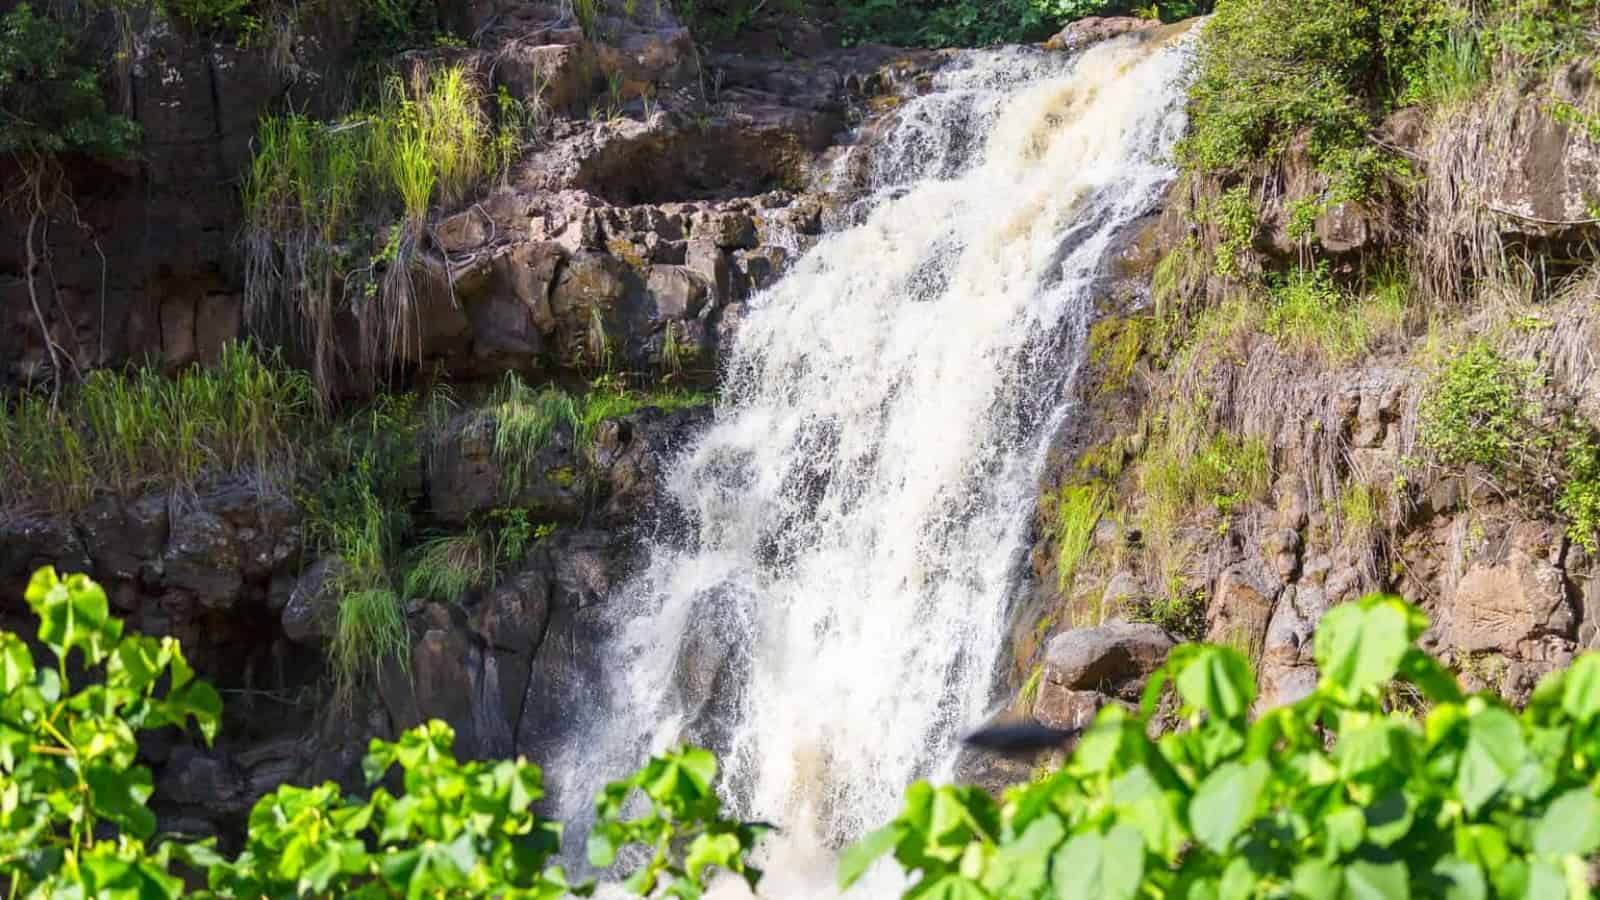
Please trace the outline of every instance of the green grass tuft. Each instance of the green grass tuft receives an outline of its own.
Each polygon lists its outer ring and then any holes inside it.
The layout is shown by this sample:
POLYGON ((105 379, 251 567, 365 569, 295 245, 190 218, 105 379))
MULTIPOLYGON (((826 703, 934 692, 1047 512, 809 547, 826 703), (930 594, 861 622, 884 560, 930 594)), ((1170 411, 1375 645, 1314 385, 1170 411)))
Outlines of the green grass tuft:
POLYGON ((358 687, 376 683, 387 660, 394 659, 404 668, 409 665, 410 638, 400 597, 391 589, 383 586, 354 587, 344 593, 338 609, 336 629, 330 650, 336 681, 335 693, 347 702, 358 687))
POLYGON ((1096 484, 1064 486, 1058 499, 1056 533, 1058 545, 1057 567, 1059 588, 1064 593, 1070 592, 1077 569, 1091 548, 1096 528, 1108 505, 1108 493, 1103 486, 1096 484))
POLYGON ((128 496, 159 489, 192 488, 206 479, 228 475, 248 475, 287 487, 297 468, 299 437, 315 423, 314 390, 306 374, 286 369, 276 354, 259 354, 246 344, 229 344, 213 369, 191 368, 170 379, 151 368, 128 373, 97 371, 53 405, 47 396, 26 392, 0 411, 0 507, 31 507, 68 515, 104 492, 128 496))
POLYGON ((1489 80, 1490 63, 1476 32, 1454 32, 1441 44, 1430 49, 1424 58, 1421 74, 1414 88, 1415 99, 1438 108, 1448 108, 1471 100, 1481 86, 1489 80))
POLYGON ((433 538, 424 542, 414 552, 412 564, 404 579, 404 592, 407 597, 416 597, 458 603, 469 593, 490 582, 495 572, 495 560, 492 536, 477 529, 469 529, 466 533, 433 538))

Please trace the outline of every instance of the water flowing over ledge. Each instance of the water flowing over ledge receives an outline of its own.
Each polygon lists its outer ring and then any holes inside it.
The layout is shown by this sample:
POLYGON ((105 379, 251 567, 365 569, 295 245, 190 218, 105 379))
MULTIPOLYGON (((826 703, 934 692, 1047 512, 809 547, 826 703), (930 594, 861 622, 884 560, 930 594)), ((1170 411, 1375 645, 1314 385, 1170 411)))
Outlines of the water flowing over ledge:
MULTIPOLYGON (((779 824, 768 851, 765 896, 816 897, 831 893, 834 851, 894 815, 906 784, 920 777, 948 777, 956 737, 988 711, 1044 446, 1073 409, 1067 399, 1082 355, 1096 280, 1125 227, 1149 211, 1172 176, 1171 148, 1183 129, 1182 88, 1187 40, 1124 38, 1071 57, 1021 49, 971 53, 939 74, 933 91, 905 103, 873 156, 872 187, 858 225, 826 236, 782 281, 754 300, 727 368, 715 425, 679 458, 667 487, 685 525, 652 539, 646 569, 612 599, 623 625, 602 651, 609 671, 581 735, 548 763, 568 820, 580 825, 593 786, 631 767, 650 749, 690 739, 723 756, 725 788, 737 814, 779 824)), ((882 895, 894 886, 869 882, 857 895, 882 895)))

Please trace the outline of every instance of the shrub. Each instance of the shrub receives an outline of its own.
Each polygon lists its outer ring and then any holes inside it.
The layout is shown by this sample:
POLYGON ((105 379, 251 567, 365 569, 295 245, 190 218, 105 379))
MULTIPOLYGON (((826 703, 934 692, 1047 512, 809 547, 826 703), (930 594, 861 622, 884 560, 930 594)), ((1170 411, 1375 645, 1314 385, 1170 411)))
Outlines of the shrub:
POLYGON ((1501 473, 1519 465, 1547 441, 1535 421, 1542 410, 1536 399, 1544 383, 1532 366, 1509 361, 1480 337, 1460 350, 1429 382, 1419 410, 1421 442, 1446 465, 1475 465, 1501 473))
POLYGON ((1600 448, 1591 434, 1583 433, 1573 439, 1566 453, 1566 473, 1557 502, 1557 510, 1569 520, 1568 538, 1592 554, 1600 550, 1600 479, 1600 448))
POLYGON ((138 764, 137 732, 194 724, 208 744, 215 736, 221 712, 221 699, 210 685, 196 679, 175 639, 123 634, 122 622, 111 615, 104 590, 81 574, 60 579, 51 568, 35 573, 26 590, 26 602, 39 621, 37 641, 55 657, 53 664, 37 665, 29 644, 10 631, 0 631, 0 797, 0 882, 7 883, 11 896, 101 896, 178 897, 184 884, 167 871, 171 860, 190 858, 184 846, 167 842, 156 851, 146 844, 155 836, 156 820, 145 804, 153 789, 151 771, 138 764), (77 689, 68 680, 68 672, 92 676, 97 682, 77 689))
POLYGON ((1212 5, 1211 0, 1177 0, 1142 4, 1127 0, 924 0, 863 0, 840 5, 840 24, 848 41, 937 47, 990 45, 1000 43, 1018 43, 1042 40, 1068 21, 1088 16, 1136 13, 1173 21, 1206 12, 1212 5))
POLYGON ((1442 40, 1449 13, 1445 4, 1430 0, 1222 0, 1203 34, 1190 95, 1191 131, 1180 147, 1180 156, 1187 166, 1204 170, 1239 170, 1248 162, 1281 153, 1302 131, 1309 134, 1311 160, 1334 173, 1338 180, 1367 181, 1380 158, 1364 153, 1367 132, 1405 90, 1408 73, 1417 67, 1424 53, 1442 40))
POLYGON ((1159 582, 1168 586, 1173 597, 1182 594, 1182 572, 1192 546, 1179 529, 1186 517, 1198 515, 1209 509, 1222 517, 1218 527, 1225 529, 1234 510, 1247 501, 1264 495, 1270 482, 1270 461, 1266 444, 1260 437, 1241 437, 1215 428, 1207 418, 1204 398, 1176 403, 1160 418, 1151 423, 1145 449, 1133 465, 1133 520, 1139 528, 1147 567, 1159 582))
MULTIPOLYGON (((61 579, 49 568, 33 576, 26 599, 40 621, 37 640, 57 658, 54 666, 36 666, 29 643, 0 630, 0 816, 0 878, 13 896, 178 898, 187 892, 173 864, 205 874, 210 896, 222 898, 382 896, 517 896, 544 900, 592 894, 595 885, 570 881, 555 860, 563 828, 532 811, 543 795, 542 772, 526 760, 459 762, 452 753, 454 733, 443 721, 426 722, 392 742, 374 739, 362 764, 370 792, 366 797, 347 796, 332 782, 310 787, 283 786, 261 798, 250 812, 243 849, 234 859, 221 855, 210 840, 193 843, 155 834, 158 822, 148 807, 152 777, 137 761, 136 732, 195 724, 208 744, 216 734, 222 706, 216 691, 195 677, 175 640, 124 634, 101 589, 81 574, 61 579), (97 682, 75 690, 68 677, 97 676, 97 682)), ((713 789, 718 764, 708 751, 685 748, 651 759, 637 775, 606 787, 596 800, 597 822, 588 846, 591 862, 606 867, 621 849, 638 843, 655 852, 624 887, 645 896, 663 882, 675 897, 700 896, 715 868, 738 874, 754 887, 761 874, 746 861, 766 827, 725 820, 713 789), (636 818, 624 817, 633 793, 643 792, 651 810, 636 818)))
POLYGON ((1251 250, 1258 223, 1257 213, 1249 189, 1243 185, 1234 187, 1215 199, 1202 205, 1196 214, 1198 219, 1211 225, 1218 231, 1220 238, 1212 248, 1214 274, 1221 279, 1241 276, 1243 255, 1251 250))
POLYGON ((1587 654, 1543 681, 1520 716, 1490 696, 1464 697, 1451 675, 1415 645, 1428 620, 1399 599, 1376 596, 1329 610, 1317 631, 1314 650, 1321 678, 1310 697, 1250 718, 1256 694, 1247 659, 1234 649, 1189 644, 1178 647, 1152 680, 1137 714, 1112 704, 1099 713, 1062 769, 1037 784, 1011 788, 1001 804, 981 789, 919 783, 908 789, 903 813, 844 853, 838 875, 846 886, 887 853, 915 879, 906 897, 1334 897, 1487 896, 1586 897, 1590 855, 1600 848, 1600 807, 1590 770, 1600 746, 1600 654, 1587 654), (1176 695, 1182 727, 1152 740, 1146 726, 1168 690, 1176 695), (1394 684, 1406 685, 1429 705, 1422 719, 1384 708, 1394 684))
POLYGON ((19 3, 0 17, 0 155, 16 156, 36 165, 39 158, 65 153, 81 153, 92 157, 119 158, 129 154, 139 130, 131 121, 108 110, 100 83, 100 72, 92 49, 85 45, 83 24, 36 12, 31 3, 19 3))

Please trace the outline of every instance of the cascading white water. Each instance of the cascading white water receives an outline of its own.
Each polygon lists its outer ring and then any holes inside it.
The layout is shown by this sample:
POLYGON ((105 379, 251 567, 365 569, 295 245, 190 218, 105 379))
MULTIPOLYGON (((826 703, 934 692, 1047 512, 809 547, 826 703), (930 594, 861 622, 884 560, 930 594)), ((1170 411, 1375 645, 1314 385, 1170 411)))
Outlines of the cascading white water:
MULTIPOLYGON (((1182 128, 1183 41, 1123 38, 1071 57, 1025 50, 971 53, 938 74, 935 91, 905 103, 890 134, 874 149, 873 191, 859 225, 827 235, 783 280, 752 301, 729 363, 715 424, 676 462, 668 488, 689 526, 654 540, 647 569, 611 601, 631 623, 606 652, 611 672, 592 734, 549 765, 577 819, 594 783, 632 769, 646 753, 688 737, 722 752, 726 793, 738 815, 777 822, 763 895, 811 898, 831 893, 834 850, 894 815, 909 781, 946 774, 959 731, 980 722, 993 702, 994 674, 1021 562, 1044 445, 1066 415, 1097 279, 1119 232, 1150 209, 1171 176, 1170 151, 1182 128)), ((862 894, 892 890, 883 879, 862 894)))

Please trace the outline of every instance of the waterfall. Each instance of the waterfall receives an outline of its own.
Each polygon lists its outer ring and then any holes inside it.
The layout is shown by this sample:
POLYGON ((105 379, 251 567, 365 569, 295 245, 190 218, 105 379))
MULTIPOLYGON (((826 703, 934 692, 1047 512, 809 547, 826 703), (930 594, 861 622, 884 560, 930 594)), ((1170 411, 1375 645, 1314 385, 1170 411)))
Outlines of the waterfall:
MULTIPOLYGON (((611 600, 625 623, 605 653, 612 680, 598 692, 592 734, 549 762, 552 782, 568 784, 563 814, 580 821, 595 784, 633 769, 647 752, 687 739, 719 750, 726 796, 736 814, 780 825, 768 851, 766 897, 817 897, 831 894, 834 852, 897 813, 905 786, 918 777, 947 777, 958 737, 991 710, 1011 599, 1022 577, 1038 476, 1047 442, 1067 416, 1097 283, 1125 227, 1150 211, 1173 176, 1171 149, 1181 130, 1185 39, 1120 38, 1073 56, 1020 49, 968 53, 939 72, 932 92, 904 102, 873 155, 871 188, 856 225, 827 234, 781 281, 752 301, 727 365, 715 422, 675 463, 666 486, 686 525, 650 539, 648 566, 611 600)), ((890 872, 856 893, 892 893, 890 872)))

